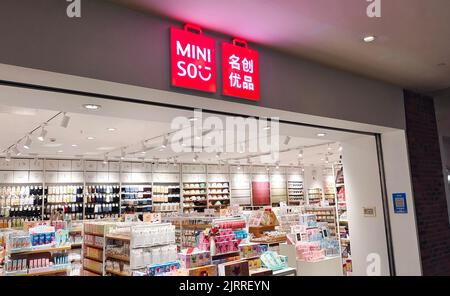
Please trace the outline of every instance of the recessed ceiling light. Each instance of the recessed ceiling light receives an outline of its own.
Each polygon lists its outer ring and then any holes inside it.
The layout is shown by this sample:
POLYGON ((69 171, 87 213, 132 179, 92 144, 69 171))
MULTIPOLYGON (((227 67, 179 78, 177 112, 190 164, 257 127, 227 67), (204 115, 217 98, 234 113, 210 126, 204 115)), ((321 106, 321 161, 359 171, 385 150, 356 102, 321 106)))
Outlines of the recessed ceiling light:
POLYGON ((95 138, 91 136, 86 138, 89 140, 94 140, 95 138))
POLYGON ((101 106, 100 105, 92 104, 86 104, 82 106, 85 107, 83 108, 90 110, 97 110, 101 108, 101 106))
POLYGON ((364 42, 366 43, 370 43, 374 41, 375 41, 376 37, 377 36, 370 35, 369 36, 365 36, 363 39, 364 42))
POLYGON ((196 121, 199 119, 196 117, 191 117, 190 116, 189 121, 194 122, 192 121, 196 121))
POLYGON ((116 130, 116 128, 108 128, 107 130, 111 132, 117 131, 116 130))
POLYGON ((79 145, 75 144, 70 145, 73 147, 77 147, 79 145))
POLYGON ((270 130, 272 128, 270 126, 266 126, 262 129, 266 130, 270 130))
POLYGON ((56 152, 61 153, 63 152, 63 150, 59 150, 56 152))
POLYGON ((324 133, 318 133, 317 136, 319 137, 323 137, 327 135, 324 133))

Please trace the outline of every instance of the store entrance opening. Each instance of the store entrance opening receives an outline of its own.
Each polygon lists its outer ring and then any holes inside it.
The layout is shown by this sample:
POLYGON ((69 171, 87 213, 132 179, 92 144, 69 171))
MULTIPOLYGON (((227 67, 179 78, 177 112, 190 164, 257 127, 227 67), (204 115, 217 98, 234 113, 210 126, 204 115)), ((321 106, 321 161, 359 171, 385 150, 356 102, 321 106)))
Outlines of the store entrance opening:
POLYGON ((256 118, 234 118, 221 114, 192 112, 187 110, 113 101, 85 99, 70 101, 64 110, 37 109, 7 105, 0 106, 0 124, 9 129, 2 129, 0 140, 0 220, 2 244, 5 251, 2 260, 4 274, 50 272, 77 275, 153 275, 165 272, 174 275, 232 275, 237 269, 244 275, 294 274, 299 275, 388 275, 389 270, 376 143, 374 136, 318 127, 306 126, 256 118), (35 262, 24 254, 47 245, 50 249, 43 261, 35 262), (32 229, 37 234, 50 233, 49 237, 30 241, 25 238, 23 229, 32 229), (49 221, 46 226, 38 225, 40 221, 49 221), (98 107, 88 109, 86 103, 98 107))

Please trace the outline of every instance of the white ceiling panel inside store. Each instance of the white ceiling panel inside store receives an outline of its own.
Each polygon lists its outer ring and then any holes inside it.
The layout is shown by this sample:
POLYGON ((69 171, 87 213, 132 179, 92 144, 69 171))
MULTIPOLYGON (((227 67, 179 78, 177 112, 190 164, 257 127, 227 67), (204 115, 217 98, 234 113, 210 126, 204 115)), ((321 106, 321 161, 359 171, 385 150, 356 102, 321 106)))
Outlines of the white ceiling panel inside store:
MULTIPOLYGON (((60 126, 64 116, 64 111, 35 109, 0 105, 0 124, 2 128, 0 140, 0 156, 4 157, 9 148, 11 156, 15 157, 12 147, 16 145, 21 153, 20 157, 104 159, 105 155, 111 160, 117 160, 124 156, 126 160, 173 162, 173 161, 190 163, 195 161, 201 163, 215 163, 228 161, 229 164, 267 164, 272 162, 260 156, 267 155, 267 150, 263 151, 260 145, 256 145, 256 150, 250 150, 252 144, 262 141, 264 133, 270 135, 272 131, 262 129, 254 136, 247 134, 244 139, 230 141, 231 130, 226 128, 227 116, 202 113, 203 120, 189 121, 192 126, 214 116, 223 123, 223 127, 214 131, 223 131, 225 151, 217 156, 217 150, 210 151, 176 152, 172 151, 173 134, 181 129, 171 129, 172 119, 183 114, 186 119, 194 117, 194 113, 189 111, 122 102, 106 101, 98 110, 90 110, 80 105, 79 112, 67 112, 66 115, 70 118, 67 128, 60 126), (37 138, 41 134, 43 123, 49 121, 45 126, 46 134, 43 142, 37 138), (24 145, 31 131, 31 144, 29 149, 25 149, 24 145), (168 140, 167 147, 163 148, 164 138, 168 140), (110 116, 121 111, 121 116, 110 116), (126 105, 127 110, 122 109, 126 105), (226 150, 231 147, 235 149, 226 150)), ((329 163, 338 161, 341 155, 339 142, 360 136, 352 133, 283 123, 279 127, 278 145, 280 150, 279 165, 289 165, 329 163)), ((211 129, 203 127, 203 149, 212 141, 211 129)), ((183 143, 188 147, 202 148, 202 142, 191 136, 192 142, 183 143)))

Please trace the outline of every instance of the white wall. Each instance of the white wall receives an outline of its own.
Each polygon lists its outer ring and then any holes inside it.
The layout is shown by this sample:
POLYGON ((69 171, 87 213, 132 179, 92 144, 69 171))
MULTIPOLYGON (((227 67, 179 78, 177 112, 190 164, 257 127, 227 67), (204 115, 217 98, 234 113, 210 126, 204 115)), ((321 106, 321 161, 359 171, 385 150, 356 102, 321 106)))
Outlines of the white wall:
POLYGON ((393 240, 394 254, 397 275, 406 276, 417 275, 421 275, 421 265, 414 205, 412 192, 410 171, 408 159, 408 153, 406 143, 406 136, 404 131, 396 131, 394 132, 386 133, 382 135, 382 142, 387 191, 389 203, 390 213, 391 228, 393 240), (392 194, 395 193, 406 193, 408 214, 394 214, 392 194))
POLYGON ((377 156, 375 137, 371 136, 362 136, 342 143, 343 151, 343 162, 348 214, 351 249, 353 268, 353 274, 359 276, 367 275, 366 271, 369 264, 367 260, 369 254, 378 254, 380 259, 380 271, 379 275, 389 275, 389 269, 384 219, 383 214, 382 199, 377 156), (375 207, 376 211, 376 217, 365 217, 363 214, 363 207, 375 207))

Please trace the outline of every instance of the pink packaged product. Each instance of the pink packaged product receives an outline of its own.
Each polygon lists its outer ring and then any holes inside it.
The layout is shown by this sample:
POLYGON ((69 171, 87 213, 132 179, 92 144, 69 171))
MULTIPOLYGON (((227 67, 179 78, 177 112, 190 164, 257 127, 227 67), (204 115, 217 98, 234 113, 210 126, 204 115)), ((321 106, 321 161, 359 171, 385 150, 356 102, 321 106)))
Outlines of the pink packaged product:
POLYGON ((183 267, 188 269, 207 265, 211 264, 211 259, 210 254, 208 251, 204 251, 196 249, 186 249, 181 252, 177 254, 177 258, 181 263, 183 267))
POLYGON ((236 229, 245 228, 245 221, 243 220, 238 220, 236 221, 231 221, 221 222, 218 224, 219 228, 223 229, 227 229, 231 228, 232 229, 236 229))
POLYGON ((300 260, 310 261, 313 260, 319 260, 324 258, 325 256, 325 252, 324 250, 320 248, 320 243, 316 242, 297 242, 296 247, 297 258, 300 260))

